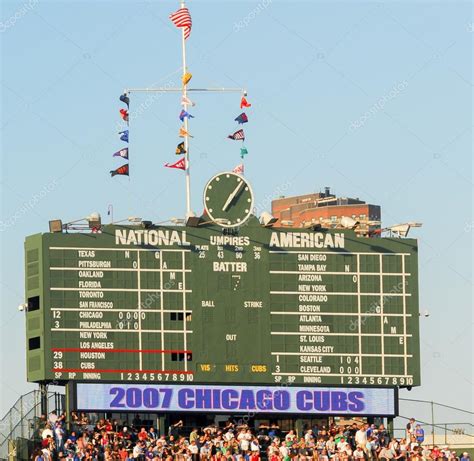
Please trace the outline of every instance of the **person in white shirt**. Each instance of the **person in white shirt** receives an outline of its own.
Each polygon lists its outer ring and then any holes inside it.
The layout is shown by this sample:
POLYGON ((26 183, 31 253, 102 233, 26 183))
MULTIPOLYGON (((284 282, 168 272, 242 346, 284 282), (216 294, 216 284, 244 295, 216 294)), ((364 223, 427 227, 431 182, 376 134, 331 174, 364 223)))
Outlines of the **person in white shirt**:
POLYGON ((352 454, 352 450, 349 444, 349 443, 346 442, 344 438, 341 438, 340 442, 337 444, 337 448, 340 453, 346 452, 345 453, 349 456, 353 455, 352 454))
POLYGON ((231 429, 224 434, 224 439, 229 442, 233 440, 231 439, 234 439, 234 434, 232 430, 231 429))
POLYGON ((407 424, 406 427, 407 438, 410 440, 411 436, 415 434, 416 424, 415 418, 411 418, 407 424))
POLYGON ((58 450, 62 452, 64 445, 64 431, 61 426, 61 425, 58 421, 54 430, 54 432, 55 438, 58 450))
POLYGON ((421 453, 423 461, 427 461, 431 459, 430 454, 431 454, 431 450, 427 447, 425 447, 427 446, 423 447, 422 453, 421 453))
POLYGON ((44 439, 46 439, 48 436, 53 437, 53 431, 52 431, 50 426, 48 425, 46 425, 45 430, 44 428, 41 434, 41 437, 44 439))
POLYGON ((43 456, 45 461, 51 461, 52 459, 51 453, 49 449, 50 448, 45 448, 42 450, 43 456))
POLYGON ((209 458, 211 454, 211 450, 209 444, 209 442, 207 442, 203 444, 200 449, 200 453, 201 459, 205 460, 209 458))
POLYGON ((250 448, 252 452, 260 452, 260 446, 257 439, 256 438, 251 441, 250 448))
POLYGON ((134 458, 138 458, 139 456, 143 454, 143 449, 141 443, 137 443, 134 447, 133 450, 133 456, 134 458))
POLYGON ((393 438, 392 439, 389 444, 388 447, 394 451, 396 453, 398 451, 399 447, 399 443, 397 439, 393 438))
POLYGON ((379 459, 382 460, 390 460, 394 458, 394 454, 392 450, 391 449, 386 447, 382 447, 381 451, 379 453, 379 459))
POLYGON ((329 461, 329 458, 327 450, 323 449, 325 450, 322 450, 321 455, 319 455, 319 461, 329 461))
POLYGON ((342 437, 337 444, 337 450, 340 451, 344 451, 345 445, 347 445, 347 444, 346 440, 342 437))
POLYGON ((193 460, 197 460, 199 457, 199 448, 196 443, 196 440, 194 440, 189 444, 188 448, 189 452, 191 455, 191 459, 193 460))
POLYGON ((280 455, 281 455, 284 460, 288 455, 288 449, 285 443, 283 441, 281 445, 279 448, 280 455))
POLYGON ((242 438, 239 445, 242 452, 243 453, 247 452, 249 450, 250 444, 249 440, 245 439, 247 438, 242 438))
POLYGON ((353 456, 355 460, 359 459, 363 459, 365 458, 364 449, 363 451, 360 445, 358 445, 356 449, 353 453, 353 456))
POLYGON ((327 449, 328 453, 329 456, 333 456, 332 455, 335 451, 336 445, 333 436, 330 436, 328 441, 326 442, 325 447, 327 449))
POLYGON ((366 447, 367 441, 367 427, 364 425, 357 431, 355 435, 355 439, 356 445, 358 445, 362 447, 366 447))
POLYGON ((48 419, 52 426, 54 427, 58 419, 58 417, 56 411, 52 411, 48 416, 48 419))
POLYGON ((309 430, 307 430, 304 437, 305 443, 309 443, 314 440, 313 431, 311 429, 309 430))

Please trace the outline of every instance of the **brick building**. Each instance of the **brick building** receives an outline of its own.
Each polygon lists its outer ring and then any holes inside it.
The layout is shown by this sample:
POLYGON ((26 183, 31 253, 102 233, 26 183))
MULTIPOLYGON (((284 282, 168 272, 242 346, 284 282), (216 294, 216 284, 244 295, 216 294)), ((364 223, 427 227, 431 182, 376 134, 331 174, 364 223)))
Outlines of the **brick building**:
POLYGON ((317 224, 324 228, 336 228, 341 227, 341 218, 348 217, 360 222, 355 231, 364 235, 377 229, 380 229, 381 213, 381 209, 379 205, 368 204, 358 198, 337 197, 330 192, 330 188, 326 187, 325 192, 289 197, 282 197, 272 201, 272 215, 279 220, 274 227, 308 227, 317 224))

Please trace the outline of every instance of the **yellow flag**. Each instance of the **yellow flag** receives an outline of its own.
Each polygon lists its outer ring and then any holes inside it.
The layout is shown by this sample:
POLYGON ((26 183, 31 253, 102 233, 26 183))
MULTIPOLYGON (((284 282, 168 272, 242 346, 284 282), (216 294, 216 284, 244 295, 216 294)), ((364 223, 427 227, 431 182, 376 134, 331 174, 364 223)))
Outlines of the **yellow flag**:
POLYGON ((183 75, 182 80, 182 82, 184 86, 186 86, 192 78, 192 74, 188 72, 187 72, 183 75))
POLYGON ((180 127, 179 133, 179 137, 183 138, 188 136, 190 137, 194 137, 188 133, 183 127, 180 127))

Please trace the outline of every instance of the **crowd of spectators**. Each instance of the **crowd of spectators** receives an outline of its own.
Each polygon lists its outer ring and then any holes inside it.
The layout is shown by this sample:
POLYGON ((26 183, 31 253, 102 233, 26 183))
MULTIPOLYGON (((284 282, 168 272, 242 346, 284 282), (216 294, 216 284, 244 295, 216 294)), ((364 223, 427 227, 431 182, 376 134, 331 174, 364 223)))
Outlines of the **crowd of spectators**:
POLYGON ((41 418, 39 432, 40 442, 32 457, 32 461, 126 461, 131 460, 148 461, 258 461, 262 459, 270 461, 376 461, 471 461, 467 453, 458 454, 447 447, 429 447, 424 444, 424 430, 412 419, 407 425, 405 437, 400 439, 392 438, 383 425, 355 424, 343 426, 336 425, 306 428, 301 435, 292 430, 283 433, 277 425, 261 426, 255 430, 244 424, 239 424, 229 421, 224 427, 210 426, 185 430, 182 420, 173 424, 166 435, 158 435, 153 427, 146 428, 137 414, 131 424, 109 419, 100 419, 92 425, 87 415, 73 412, 68 425, 65 414, 52 413, 41 418))

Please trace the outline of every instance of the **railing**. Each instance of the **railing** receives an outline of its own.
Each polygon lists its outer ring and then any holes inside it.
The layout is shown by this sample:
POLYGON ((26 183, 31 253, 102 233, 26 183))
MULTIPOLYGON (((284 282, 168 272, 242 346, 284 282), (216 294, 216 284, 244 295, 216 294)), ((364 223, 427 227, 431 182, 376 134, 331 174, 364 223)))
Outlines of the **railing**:
MULTIPOLYGON (((17 439, 26 439, 31 440, 39 437, 39 424, 41 413, 41 392, 37 389, 20 397, 5 416, 0 421, 0 460, 7 459, 13 455, 16 457, 16 443, 17 439)), ((48 392, 47 398, 50 411, 54 410, 63 411, 63 395, 53 392, 48 392)))
MULTIPOLYGON (((440 446, 447 446, 451 448, 460 447, 466 448, 470 447, 474 447, 474 426, 470 423, 439 423, 435 425, 435 433, 427 433, 425 428, 425 435, 423 444, 431 446, 435 445, 440 446)), ((404 438, 406 434, 406 428, 394 429, 394 436, 397 438, 404 438)))
MULTIPOLYGON (((474 431, 473 418, 474 412, 469 409, 455 407, 437 402, 417 399, 399 398, 400 402, 420 403, 424 406, 423 414, 431 414, 430 421, 425 421, 417 420, 417 423, 422 423, 424 430, 424 440, 423 444, 433 446, 433 445, 465 448, 474 448, 474 431), (435 416, 437 407, 450 410, 451 414, 459 413, 460 421, 471 421, 469 422, 457 422, 453 423, 445 422, 439 422, 435 416)), ((405 437, 406 433, 406 428, 394 429, 394 437, 405 437)), ((401 415, 398 417, 408 422, 409 418, 405 416, 401 415)))

